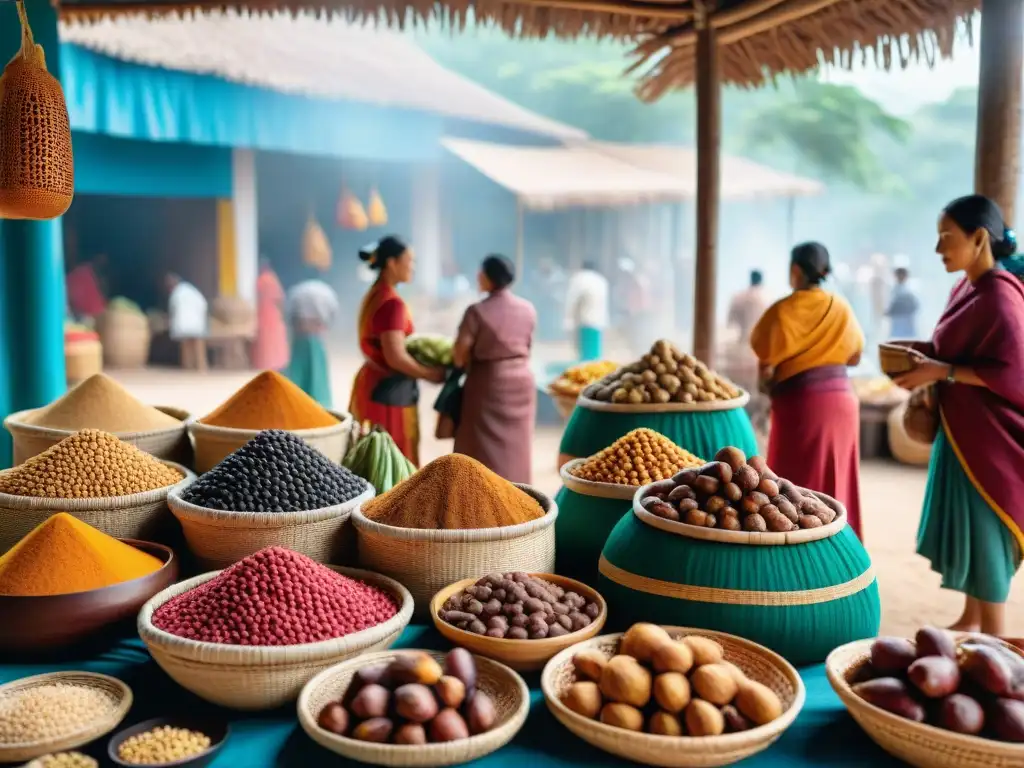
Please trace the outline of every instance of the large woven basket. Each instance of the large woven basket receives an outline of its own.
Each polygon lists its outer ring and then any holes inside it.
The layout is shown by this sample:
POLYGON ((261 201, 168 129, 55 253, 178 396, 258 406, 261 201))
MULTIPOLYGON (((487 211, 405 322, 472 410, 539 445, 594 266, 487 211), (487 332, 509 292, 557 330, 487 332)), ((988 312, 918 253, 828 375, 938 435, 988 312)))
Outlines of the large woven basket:
POLYGON ((180 497, 185 487, 175 489, 168 497, 169 508, 181 525, 189 548, 205 570, 222 569, 268 546, 281 546, 307 556, 321 563, 349 564, 355 559, 355 534, 348 522, 352 509, 374 497, 376 491, 370 486, 363 494, 346 503, 316 510, 286 513, 263 513, 215 510, 191 504, 180 497))
POLYGON ((901 463, 913 466, 926 467, 930 461, 932 450, 932 444, 919 442, 910 437, 904 425, 904 417, 907 407, 907 402, 903 402, 892 409, 887 418, 888 438, 890 450, 894 458, 901 463))
MULTIPOLYGON (((185 410, 168 406, 153 406, 158 410, 180 421, 180 425, 156 430, 122 433, 116 433, 115 437, 159 459, 188 466, 192 466, 192 449, 187 430, 191 415, 185 410)), ((15 466, 39 454, 73 434, 75 431, 38 426, 27 422, 26 418, 36 411, 27 410, 11 414, 3 421, 4 427, 12 434, 15 466)))
POLYGON ((239 710, 262 710, 274 708, 295 700, 306 683, 323 670, 345 660, 370 652, 388 649, 409 623, 413 607, 411 595, 400 583, 379 574, 357 569, 333 567, 335 571, 386 591, 400 604, 398 614, 379 625, 341 638, 293 646, 267 647, 230 645, 190 640, 172 635, 152 625, 153 613, 167 601, 214 578, 219 572, 207 573, 177 584, 158 594, 143 606, 138 618, 138 632, 157 664, 182 687, 215 704, 239 710))
POLYGON ((561 466, 560 475, 563 485, 556 497, 559 509, 559 516, 556 525, 556 572, 588 584, 596 584, 598 580, 598 565, 607 537, 624 514, 631 513, 632 503, 637 487, 589 481, 575 477, 571 472, 587 460, 578 459, 561 466))
POLYGON ((357 533, 358 561, 361 566, 391 576, 406 586, 415 600, 415 617, 426 619, 431 598, 443 588, 454 582, 495 572, 519 571, 553 573, 555 568, 555 524, 559 510, 554 501, 531 486, 516 485, 540 503, 545 512, 543 517, 522 524, 495 528, 448 530, 400 528, 381 524, 367 518, 358 506, 353 511, 350 519, 357 533))
POLYGON ((97 320, 96 325, 103 347, 104 362, 107 367, 117 369, 132 369, 144 367, 148 361, 151 338, 151 333, 148 317, 129 311, 108 308, 97 320))
MULTIPOLYGON (((227 456, 254 438, 261 430, 253 430, 218 427, 205 424, 200 420, 193 420, 188 426, 194 445, 196 471, 200 474, 207 472, 227 456)), ((337 424, 326 427, 301 430, 288 430, 322 453, 333 462, 340 465, 348 447, 351 434, 352 416, 345 412, 333 411, 329 412, 339 420, 337 424)))
POLYGON ((837 647, 826 660, 826 672, 831 685, 854 719, 875 742, 887 752, 899 759, 918 768, 1019 768, 1024 765, 1024 744, 1006 743, 978 737, 959 734, 926 724, 913 722, 869 704, 854 692, 849 681, 870 659, 871 640, 864 640, 837 647))
POLYGON ((172 462, 163 462, 184 474, 183 479, 176 485, 122 497, 83 499, 53 499, 17 496, 0 492, 0 553, 5 552, 37 526, 53 515, 63 511, 116 538, 124 538, 172 544, 173 518, 168 512, 167 497, 171 490, 185 485, 195 479, 194 474, 183 466, 172 462))
POLYGON ((774 650, 796 665, 819 663, 839 644, 877 635, 881 614, 878 586, 869 555, 846 522, 846 513, 841 503, 820 493, 816 496, 837 512, 836 521, 828 526, 789 533, 750 533, 701 528, 659 518, 638 506, 643 488, 635 496, 632 514, 624 515, 609 535, 600 559, 598 588, 609 604, 609 615, 614 629, 623 629, 640 620, 675 626, 697 626, 743 636, 774 650))
MULTIPOLYGON (((300 695, 297 706, 299 722, 305 732, 321 746, 346 758, 364 763, 404 768, 424 768, 462 764, 476 760, 501 748, 512 739, 525 723, 530 707, 530 692, 522 678, 511 669, 492 660, 476 656, 478 689, 486 693, 494 701, 497 717, 495 725, 490 731, 455 741, 414 746, 371 743, 329 733, 316 725, 319 713, 327 703, 340 699, 347 689, 355 673, 364 666, 393 661, 401 652, 380 652, 344 662, 321 673, 307 684, 300 695)), ((438 662, 443 661, 445 654, 428 651, 438 662)))
POLYGON ((689 635, 699 635, 715 639, 724 649, 726 660, 736 665, 751 679, 769 687, 778 695, 785 708, 782 716, 771 723, 742 732, 710 737, 671 737, 634 732, 603 724, 572 711, 561 700, 576 678, 572 658, 582 650, 596 649, 609 658, 617 654, 622 634, 605 635, 579 643, 564 650, 550 660, 542 673, 541 686, 549 709, 562 724, 577 736, 602 750, 637 763, 672 768, 711 768, 732 764, 762 751, 774 743, 796 719, 803 706, 806 696, 804 685, 797 671, 781 657, 760 645, 733 635, 697 629, 665 626, 670 635, 676 639, 689 635))
POLYGON ((112 698, 115 704, 111 711, 84 724, 81 729, 59 738, 0 745, 0 763, 12 763, 26 761, 45 755, 73 749, 89 743, 112 731, 124 718, 131 708, 133 697, 131 689, 120 680, 106 675, 88 672, 68 671, 48 673, 22 678, 0 686, 0 696, 6 694, 38 687, 63 683, 90 688, 106 693, 112 698))

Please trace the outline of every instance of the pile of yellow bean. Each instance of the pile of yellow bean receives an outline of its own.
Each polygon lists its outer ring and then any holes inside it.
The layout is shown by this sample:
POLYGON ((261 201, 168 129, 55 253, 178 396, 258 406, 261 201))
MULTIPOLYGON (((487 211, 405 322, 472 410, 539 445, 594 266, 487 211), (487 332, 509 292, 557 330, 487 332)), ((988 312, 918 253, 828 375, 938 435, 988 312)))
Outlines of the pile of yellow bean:
POLYGON ((118 758, 124 762, 134 765, 161 765, 196 756, 208 750, 211 745, 211 739, 204 734, 186 729, 167 726, 160 726, 149 731, 129 737, 118 746, 118 758))

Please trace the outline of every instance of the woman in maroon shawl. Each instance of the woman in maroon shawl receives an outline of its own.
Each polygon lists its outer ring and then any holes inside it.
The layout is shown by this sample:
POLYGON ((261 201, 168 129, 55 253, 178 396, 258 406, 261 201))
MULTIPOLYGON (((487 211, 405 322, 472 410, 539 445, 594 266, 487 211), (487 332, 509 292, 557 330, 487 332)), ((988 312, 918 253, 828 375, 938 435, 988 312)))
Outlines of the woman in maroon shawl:
POLYGON ((953 629, 1005 635, 1005 603, 1024 548, 1024 291, 1013 232, 1006 227, 997 204, 980 195, 970 195, 949 203, 939 220, 937 250, 948 272, 965 272, 954 288, 930 343, 921 343, 916 368, 896 378, 896 383, 908 390, 936 383, 942 425, 934 443, 917 549, 943 577, 943 587, 965 593, 965 609, 953 629))

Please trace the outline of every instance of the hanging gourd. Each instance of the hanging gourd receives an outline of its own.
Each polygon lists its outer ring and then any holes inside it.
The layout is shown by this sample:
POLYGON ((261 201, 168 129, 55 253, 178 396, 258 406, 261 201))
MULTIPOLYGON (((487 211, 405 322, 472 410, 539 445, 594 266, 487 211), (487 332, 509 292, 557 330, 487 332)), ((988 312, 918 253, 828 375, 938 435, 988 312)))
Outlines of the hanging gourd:
POLYGON ((358 198, 344 188, 339 199, 336 213, 338 225, 345 229, 359 231, 367 229, 369 222, 366 212, 358 198))
POLYGON ((58 80, 47 71, 44 49, 34 42, 23 1, 18 0, 17 7, 21 28, 21 47, 7 65, 0 79, 0 219, 51 219, 61 216, 69 207, 73 198, 74 178, 70 123, 63 91, 58 80))
POLYGON ((384 227, 388 222, 388 217, 387 210, 381 197, 375 187, 371 192, 368 207, 368 213, 369 225, 373 227, 384 227))
POLYGON ((329 271, 332 261, 332 253, 330 244, 325 233, 314 217, 310 215, 305 228, 303 239, 303 262, 323 272, 329 271))

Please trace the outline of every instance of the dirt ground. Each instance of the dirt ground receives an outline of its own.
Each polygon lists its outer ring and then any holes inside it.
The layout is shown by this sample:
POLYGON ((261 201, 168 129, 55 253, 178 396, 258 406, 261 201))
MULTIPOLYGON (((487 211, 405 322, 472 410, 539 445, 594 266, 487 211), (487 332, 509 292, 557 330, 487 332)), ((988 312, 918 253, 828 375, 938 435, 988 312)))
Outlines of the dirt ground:
MULTIPOLYGON (((961 599, 957 594, 941 590, 939 576, 931 572, 927 562, 915 554, 915 539, 925 487, 925 471, 882 461, 865 463, 862 468, 862 494, 866 541, 880 583, 883 611, 883 632, 901 635, 911 634, 924 624, 949 625, 960 615, 961 599)), ((252 373, 213 371, 204 375, 169 369, 150 369, 139 371, 116 371, 110 372, 146 403, 181 406, 197 416, 209 412, 249 378, 252 373)), ((535 484, 546 492, 554 493, 560 487, 555 467, 560 429, 546 428, 538 431, 534 444, 535 484)), ((332 382, 335 405, 342 408, 347 404, 356 361, 346 356, 332 362, 332 382)), ((1024 638, 1024 572, 1024 568, 1015 580, 1008 607, 1008 635, 1024 638)), ((433 440, 433 412, 428 408, 420 408, 423 427, 422 459, 428 461, 450 450, 451 443, 433 440)), ((429 404, 434 398, 426 391, 422 401, 429 404)))

